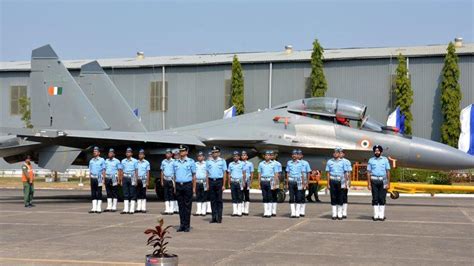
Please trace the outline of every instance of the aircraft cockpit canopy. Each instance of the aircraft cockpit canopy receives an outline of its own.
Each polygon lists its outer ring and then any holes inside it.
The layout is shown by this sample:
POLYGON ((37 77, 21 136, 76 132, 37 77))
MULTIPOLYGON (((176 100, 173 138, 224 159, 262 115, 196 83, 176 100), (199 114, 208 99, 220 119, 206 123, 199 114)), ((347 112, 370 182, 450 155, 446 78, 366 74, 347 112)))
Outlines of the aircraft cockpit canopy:
POLYGON ((335 98, 323 97, 317 98, 310 98, 304 99, 298 102, 294 102, 288 106, 289 111, 299 112, 304 113, 321 116, 328 117, 339 117, 346 118, 351 120, 355 120, 362 121, 365 117, 367 106, 359 103, 348 100, 335 98))
POLYGON ((380 132, 398 132, 396 128, 387 127, 370 117, 367 113, 367 106, 359 103, 344 99, 325 97, 319 97, 317 98, 308 98, 291 102, 283 106, 276 108, 287 107, 289 112, 321 119, 327 120, 342 125, 350 127, 356 127, 365 130, 380 132))

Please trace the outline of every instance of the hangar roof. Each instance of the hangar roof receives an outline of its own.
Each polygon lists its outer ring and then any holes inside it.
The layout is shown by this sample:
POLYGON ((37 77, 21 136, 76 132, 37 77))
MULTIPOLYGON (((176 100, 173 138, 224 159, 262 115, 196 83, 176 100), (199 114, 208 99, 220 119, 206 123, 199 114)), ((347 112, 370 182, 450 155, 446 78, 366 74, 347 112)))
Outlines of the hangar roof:
MULTIPOLYGON (((309 61, 311 56, 311 50, 303 50, 301 51, 293 50, 290 54, 285 51, 271 52, 228 53, 188 55, 180 56, 166 56, 146 57, 142 59, 138 59, 134 57, 130 58, 96 59, 103 68, 128 68, 193 65, 231 64, 234 54, 238 56, 241 63, 257 63, 280 62, 302 62, 309 61)), ((324 56, 325 60, 340 60, 363 59, 384 58, 395 57, 400 53, 406 56, 413 57, 442 56, 446 54, 446 45, 428 45, 426 46, 396 47, 372 48, 355 48, 325 49, 324 56)), ((0 71, 30 71, 30 61, 13 61, 11 62, 0 62, 0 71)), ((82 59, 80 60, 62 60, 66 67, 70 69, 79 69, 83 65, 95 59, 82 59)), ((474 54, 474 43, 464 43, 462 47, 456 49, 458 54, 474 54)))

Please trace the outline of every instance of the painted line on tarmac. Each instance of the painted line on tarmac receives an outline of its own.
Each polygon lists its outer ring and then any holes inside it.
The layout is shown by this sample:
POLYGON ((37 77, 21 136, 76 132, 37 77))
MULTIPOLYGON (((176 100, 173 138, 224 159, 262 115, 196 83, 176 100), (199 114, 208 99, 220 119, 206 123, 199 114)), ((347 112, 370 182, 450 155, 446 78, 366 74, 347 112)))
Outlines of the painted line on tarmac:
POLYGON ((378 237, 380 236, 385 237, 389 237, 412 238, 421 238, 440 239, 444 239, 465 240, 474 240, 474 237, 451 237, 447 236, 425 235, 419 235, 397 234, 393 234, 379 233, 381 234, 373 233, 361 233, 339 232, 325 232, 321 231, 317 232, 313 231, 294 231, 294 233, 307 234, 327 235, 336 236, 340 236, 344 237, 349 236, 364 236, 378 237))
POLYGON ((474 223, 474 219, 467 213, 467 211, 459 207, 458 208, 470 221, 474 223))
POLYGON ((143 263, 129 262, 124 262, 106 261, 102 261, 80 260, 73 260, 51 259, 30 259, 16 258, 0 257, 0 261, 4 261, 8 262, 9 261, 20 262, 41 263, 56 263, 65 264, 63 263, 70 264, 90 264, 109 265, 143 265, 143 263))
POLYGON ((385 257, 377 256, 362 256, 355 254, 351 254, 337 253, 333 254, 329 253, 322 253, 310 252, 312 253, 304 252, 290 252, 283 250, 278 250, 277 252, 269 251, 260 251, 250 250, 250 252, 257 254, 267 254, 280 255, 282 254, 290 256, 316 256, 341 257, 345 257, 351 259, 357 258, 362 259, 372 259, 373 262, 380 262, 376 264, 382 264, 382 260, 386 259, 390 261, 390 265, 396 262, 405 260, 424 261, 441 262, 462 263, 466 262, 471 263, 473 258, 459 259, 434 258, 409 257, 403 257, 389 256, 385 257))
POLYGON ((306 219, 302 219, 302 220, 295 224, 283 230, 278 232, 272 236, 261 241, 255 243, 246 248, 241 250, 238 252, 234 253, 229 256, 222 259, 214 263, 216 265, 227 265, 233 261, 235 259, 240 257, 244 253, 249 252, 253 249, 259 246, 264 245, 275 240, 275 239, 288 232, 308 222, 310 220, 306 219))

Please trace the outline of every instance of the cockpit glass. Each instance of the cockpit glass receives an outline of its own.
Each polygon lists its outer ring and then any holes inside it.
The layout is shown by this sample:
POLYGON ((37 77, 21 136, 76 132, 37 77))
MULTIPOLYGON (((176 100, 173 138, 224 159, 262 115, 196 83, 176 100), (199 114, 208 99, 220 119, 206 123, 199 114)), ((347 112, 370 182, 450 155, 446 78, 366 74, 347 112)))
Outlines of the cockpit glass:
POLYGON ((377 121, 373 119, 368 116, 365 120, 362 125, 362 129, 379 132, 382 132, 382 126, 384 126, 384 125, 377 121))
POLYGON ((359 103, 347 100, 335 98, 323 97, 318 98, 313 98, 305 99, 297 104, 288 107, 292 110, 298 110, 320 115, 326 116, 337 117, 341 117, 353 120, 361 120, 365 117, 365 113, 367 108, 366 106, 359 103))

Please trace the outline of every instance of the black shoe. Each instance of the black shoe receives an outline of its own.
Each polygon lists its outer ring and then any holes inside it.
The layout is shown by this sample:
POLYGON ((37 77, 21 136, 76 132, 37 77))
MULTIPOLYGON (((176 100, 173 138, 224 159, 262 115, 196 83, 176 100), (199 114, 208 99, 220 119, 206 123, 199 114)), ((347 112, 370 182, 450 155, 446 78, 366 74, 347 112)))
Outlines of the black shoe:
POLYGON ((342 219, 347 219, 347 216, 342 216, 342 219))
POLYGON ((190 232, 190 228, 186 228, 182 231, 185 232, 190 232))
POLYGON ((336 220, 338 218, 336 217, 331 217, 332 220, 336 220))
POLYGON ((30 205, 29 204, 25 204, 24 207, 26 208, 30 208, 30 205))
POLYGON ((114 212, 113 213, 117 211, 115 210, 110 210, 110 212, 114 212))
POLYGON ((305 215, 304 214, 300 214, 300 217, 305 217, 305 215))
POLYGON ((372 217, 373 222, 374 221, 378 221, 378 218, 372 217))
POLYGON ((193 216, 200 216, 200 214, 194 213, 193 216))
POLYGON ((183 232, 185 229, 183 227, 179 227, 179 229, 177 229, 177 232, 183 232))
POLYGON ((179 214, 179 211, 174 211, 173 214, 179 214))
POLYGON ((385 221, 386 217, 382 218, 379 218, 379 221, 385 221))
POLYGON ((106 209, 102 212, 106 213, 104 212, 109 212, 111 210, 106 209))
POLYGON ((207 215, 205 214, 200 214, 200 216, 205 217, 207 215))
POLYGON ((244 216, 248 216, 250 214, 246 213, 241 214, 244 216))
POLYGON ((236 217, 238 215, 236 214, 231 214, 231 217, 236 217))
POLYGON ((316 198, 316 202, 319 203, 323 202, 320 200, 318 199, 320 198, 316 198))
POLYGON ((215 219, 210 219, 212 220, 208 223, 217 223, 217 220, 215 219))
POLYGON ((306 197, 307 201, 310 202, 314 202, 311 197, 306 197))
POLYGON ((94 212, 97 214, 101 214, 103 212, 99 211, 94 212))
POLYGON ((339 220, 343 220, 343 218, 341 217, 336 218, 339 220))
POLYGON ((132 215, 136 212, 128 212, 128 214, 132 215))
POLYGON ((290 216, 290 218, 297 218, 297 217, 293 215, 294 216, 290 216))
POLYGON ((35 205, 31 203, 30 202, 29 207, 35 207, 35 205))
POLYGON ((146 214, 148 212, 146 210, 142 210, 141 213, 146 214))
POLYGON ((91 210, 87 213, 92 214, 96 212, 91 210))
POLYGON ((121 210, 120 214, 128 214, 128 212, 122 211, 121 210))

